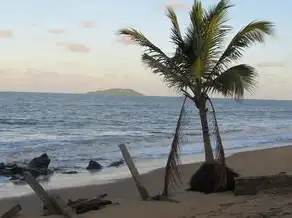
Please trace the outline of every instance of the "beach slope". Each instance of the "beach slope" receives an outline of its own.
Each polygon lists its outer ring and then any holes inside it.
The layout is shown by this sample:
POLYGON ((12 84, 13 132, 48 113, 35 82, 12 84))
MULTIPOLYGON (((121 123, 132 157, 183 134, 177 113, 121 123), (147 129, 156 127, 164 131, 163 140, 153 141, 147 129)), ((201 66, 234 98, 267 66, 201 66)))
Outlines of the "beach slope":
MULTIPOLYGON (((125 179, 112 184, 87 186, 83 187, 71 188, 51 191, 61 195, 63 199, 89 198, 102 193, 108 193, 108 199, 119 202, 121 205, 110 206, 98 211, 92 211, 79 216, 91 218, 96 217, 118 218, 122 217, 133 218, 177 218, 230 217, 262 217, 261 214, 266 214, 270 217, 276 214, 279 217, 292 217, 292 199, 289 195, 258 194, 257 196, 236 196, 232 193, 226 193, 206 195, 198 193, 186 192, 183 190, 188 187, 187 183, 192 174, 193 174, 201 163, 182 165, 184 180, 184 185, 174 193, 174 197, 181 203, 154 202, 142 202, 139 197, 132 179, 125 179)), ((277 174, 281 172, 292 172, 292 146, 283 147, 252 151, 238 153, 228 157, 226 164, 244 176, 252 176, 277 174)), ((35 195, 30 195, 21 197, 8 199, 4 199, 0 201, 0 214, 7 210, 13 205, 18 203, 24 208, 19 217, 28 217, 26 218, 41 217, 41 204, 35 195)), ((163 181, 163 169, 159 169, 141 176, 143 180, 152 195, 156 194, 161 190, 163 181)))

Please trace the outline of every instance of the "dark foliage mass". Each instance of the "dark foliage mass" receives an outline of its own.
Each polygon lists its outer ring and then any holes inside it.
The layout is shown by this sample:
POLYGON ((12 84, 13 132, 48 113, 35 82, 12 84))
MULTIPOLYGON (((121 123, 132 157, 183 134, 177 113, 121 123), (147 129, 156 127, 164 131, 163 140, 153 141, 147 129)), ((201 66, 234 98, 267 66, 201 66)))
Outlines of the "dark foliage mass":
POLYGON ((235 178, 239 176, 239 174, 235 172, 231 169, 226 166, 227 165, 222 165, 216 162, 212 163, 203 163, 200 167, 193 175, 191 178, 189 183, 190 187, 188 190, 189 191, 204 192, 202 193, 208 194, 216 192, 231 191, 233 191, 235 187, 235 178), (225 187, 220 186, 218 187, 217 185, 221 178, 220 179, 221 174, 217 172, 220 167, 223 167, 226 172, 226 176, 227 178, 225 187))

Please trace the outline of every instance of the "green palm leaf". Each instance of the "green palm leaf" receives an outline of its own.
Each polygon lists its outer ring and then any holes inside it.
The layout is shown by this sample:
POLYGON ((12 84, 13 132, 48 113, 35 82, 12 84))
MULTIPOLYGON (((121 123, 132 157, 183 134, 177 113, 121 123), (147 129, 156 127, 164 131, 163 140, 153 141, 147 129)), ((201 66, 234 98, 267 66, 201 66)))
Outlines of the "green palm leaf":
POLYGON ((176 89, 178 91, 188 86, 191 86, 191 80, 188 80, 188 78, 182 75, 181 70, 180 72, 179 66, 176 65, 173 60, 161 61, 156 59, 152 56, 145 53, 142 56, 142 60, 152 71, 152 72, 161 76, 162 76, 163 80, 168 86, 168 87, 176 89))
POLYGON ((212 71, 212 76, 215 76, 219 74, 223 71, 233 62, 238 60, 242 57, 244 49, 245 49, 256 43, 263 43, 264 41, 264 36, 267 35, 272 35, 274 31, 273 29, 273 25, 271 22, 265 21, 255 21, 250 23, 237 33, 231 41, 217 62, 212 71))
POLYGON ((218 4, 207 11, 205 11, 204 20, 204 42, 202 50, 202 55, 205 65, 205 73, 209 73, 214 66, 219 57, 222 52, 223 43, 227 34, 231 29, 230 25, 226 25, 227 19, 228 9, 233 6, 229 4, 229 1, 225 0, 221 0, 218 4))
POLYGON ((165 61, 169 59, 169 57, 160 49, 156 46, 149 40, 140 32, 134 29, 122 29, 118 31, 118 33, 119 35, 128 37, 131 41, 138 43, 140 46, 144 48, 144 52, 147 54, 152 56, 161 61, 165 61))
POLYGON ((184 43, 181 32, 178 21, 178 19, 175 12, 174 11, 171 7, 168 7, 167 10, 166 16, 169 18, 172 24, 171 30, 171 34, 170 36, 172 43, 181 48, 184 48, 184 43))
POLYGON ((251 93, 252 93, 257 84, 256 80, 257 73, 253 67, 244 64, 238 65, 237 65, 230 68, 218 76, 206 86, 213 92, 217 93, 222 94, 227 97, 233 97, 236 99, 242 98, 244 95, 244 91, 246 90, 251 93))

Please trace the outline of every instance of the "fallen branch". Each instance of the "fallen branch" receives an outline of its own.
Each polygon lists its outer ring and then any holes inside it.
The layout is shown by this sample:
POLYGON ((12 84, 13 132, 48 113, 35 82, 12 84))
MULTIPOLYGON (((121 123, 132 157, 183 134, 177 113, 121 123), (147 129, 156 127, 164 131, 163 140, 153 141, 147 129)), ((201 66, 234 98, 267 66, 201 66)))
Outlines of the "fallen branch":
POLYGON ((20 205, 18 204, 14 206, 2 215, 0 218, 11 218, 17 215, 18 215, 18 214, 22 209, 20 205))
POLYGON ((102 194, 100 195, 99 195, 93 198, 89 199, 82 198, 80 199, 74 200, 74 201, 70 199, 68 201, 68 206, 73 207, 71 208, 76 208, 76 206, 88 201, 93 200, 103 200, 101 199, 109 195, 105 194, 102 194))
POLYGON ((75 209, 77 214, 79 214, 87 212, 93 210, 98 210, 107 205, 113 204, 112 203, 112 201, 108 200, 102 200, 94 199, 96 200, 91 200, 84 202, 80 203, 79 205, 75 205, 75 209))
POLYGON ((28 171, 23 173, 24 177, 26 181, 31 187, 36 194, 44 204, 45 208, 47 208, 46 214, 48 215, 53 214, 60 215, 64 215, 65 217, 72 218, 76 217, 73 213, 72 209, 65 204, 61 199, 59 196, 54 197, 49 195, 44 189, 28 171))
POLYGON ((103 194, 91 199, 79 199, 72 201, 74 200, 69 199, 68 203, 68 207, 69 206, 76 210, 76 213, 79 214, 87 212, 93 210, 98 210, 107 205, 113 204, 113 202, 109 200, 104 200, 103 198, 107 196, 107 194, 103 194))

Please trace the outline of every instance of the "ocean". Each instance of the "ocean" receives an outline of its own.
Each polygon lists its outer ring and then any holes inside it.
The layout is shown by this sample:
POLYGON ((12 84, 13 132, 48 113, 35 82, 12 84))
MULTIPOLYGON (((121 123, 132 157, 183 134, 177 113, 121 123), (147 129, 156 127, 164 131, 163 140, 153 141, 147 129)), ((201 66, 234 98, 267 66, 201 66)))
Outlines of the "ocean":
MULTIPOLYGON (((118 145, 125 142, 140 171, 145 172, 163 166, 167 157, 182 103, 183 97, 122 97, 102 96, 91 94, 12 93, 3 92, 0 95, 0 162, 8 163, 13 162, 25 164, 34 157, 46 152, 51 159, 50 168, 58 170, 56 174, 46 186, 50 188, 54 188, 86 184, 102 183, 129 176, 129 172, 125 166, 120 168, 107 168, 95 174, 89 174, 85 169, 90 159, 94 159, 104 166, 122 158, 118 145), (69 170, 78 170, 78 175, 64 175, 60 173, 69 170)), ((228 99, 214 99, 215 108, 225 150, 228 155, 239 151, 292 144, 292 101, 260 100, 246 100, 238 102, 228 99)), ((181 155, 184 162, 192 162, 204 159, 200 122, 197 111, 190 100, 187 104, 188 122, 184 129, 184 134, 187 140, 181 146, 181 155)), ((12 196, 11 191, 18 195, 29 193, 29 188, 12 184, 1 178, 0 183, 0 197, 12 196)))

